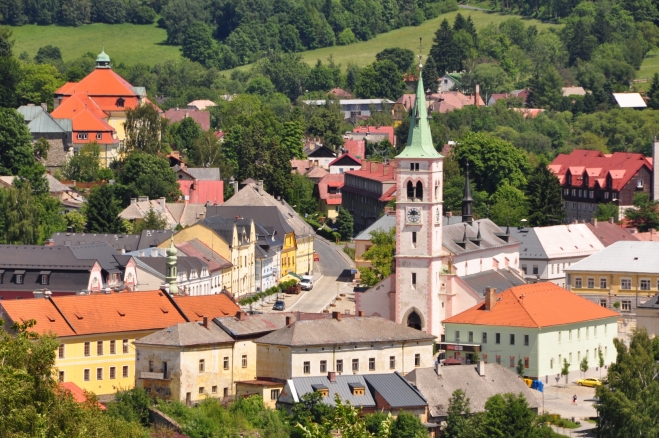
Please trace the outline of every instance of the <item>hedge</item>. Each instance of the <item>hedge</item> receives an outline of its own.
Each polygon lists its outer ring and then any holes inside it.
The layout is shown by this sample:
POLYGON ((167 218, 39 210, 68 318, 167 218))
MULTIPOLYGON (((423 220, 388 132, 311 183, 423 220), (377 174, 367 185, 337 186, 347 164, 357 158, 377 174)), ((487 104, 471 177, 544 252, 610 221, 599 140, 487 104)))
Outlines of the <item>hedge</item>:
POLYGON ((288 289, 290 287, 294 286, 299 282, 296 280, 289 280, 279 284, 278 286, 274 286, 264 291, 256 293, 250 297, 245 298, 239 301, 239 304, 244 306, 255 303, 266 297, 288 289))

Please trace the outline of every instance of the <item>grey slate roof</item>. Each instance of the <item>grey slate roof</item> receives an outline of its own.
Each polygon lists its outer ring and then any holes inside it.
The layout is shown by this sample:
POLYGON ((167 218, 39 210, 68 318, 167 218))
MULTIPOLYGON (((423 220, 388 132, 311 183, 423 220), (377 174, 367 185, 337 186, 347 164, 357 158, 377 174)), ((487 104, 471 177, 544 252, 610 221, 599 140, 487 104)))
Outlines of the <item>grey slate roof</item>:
POLYGON ((461 280, 468 284, 471 289, 472 289, 482 297, 485 297, 485 288, 490 287, 496 288, 500 292, 519 285, 526 284, 526 281, 518 275, 506 269, 500 269, 498 270, 489 270, 474 274, 460 277, 461 280))
POLYGON ((510 234, 515 238, 521 242, 520 249, 520 258, 527 259, 547 259, 548 255, 543 248, 534 228, 524 228, 510 227, 510 234))
POLYGON ((248 315, 244 315, 242 320, 235 316, 228 316, 219 318, 215 318, 215 322, 234 338, 254 338, 277 330, 286 326, 286 316, 292 317, 293 321, 307 320, 326 319, 331 318, 331 314, 296 312, 282 312, 280 313, 271 313, 248 315))
POLYGON ((408 408, 426 406, 427 404, 426 400, 419 391, 410 384, 401 374, 396 372, 387 374, 373 374, 365 375, 364 378, 371 392, 375 391, 382 396, 393 409, 402 408, 408 408))
POLYGON ((260 344, 295 346, 335 344, 347 344, 381 342, 416 341, 435 340, 434 336, 425 333, 377 316, 355 317, 338 320, 333 318, 309 321, 298 321, 286 327, 280 329, 254 341, 260 344))
MULTIPOLYGON (((198 276, 202 275, 201 274, 202 267, 206 267, 208 270, 208 265, 197 257, 183 257, 179 256, 177 259, 177 266, 178 272, 185 273, 188 278, 192 269, 195 269, 198 276)), ((157 272, 165 279, 167 257, 137 257, 142 263, 147 265, 157 272)))
POLYGON ((111 273, 118 273, 122 272, 122 266, 116 258, 119 254, 115 249, 105 242, 73 246, 69 247, 77 259, 84 260, 90 259, 98 261, 104 271, 111 273))
POLYGON ((366 382, 364 376, 358 375, 336 375, 336 383, 331 383, 327 376, 311 377, 296 377, 287 381, 287 386, 280 397, 278 402, 289 404, 299 401, 300 397, 308 393, 315 392, 314 385, 316 388, 325 386, 329 389, 328 397, 323 397, 322 402, 327 405, 331 406, 335 406, 335 395, 338 394, 343 402, 348 401, 354 406, 359 407, 375 407, 375 401, 369 390, 364 391, 364 395, 354 396, 349 386, 350 383, 357 383, 366 388, 366 382), (288 393, 290 389, 291 394, 288 393))
POLYGON ((219 236, 231 247, 233 243, 234 226, 237 230, 238 236, 238 244, 242 245, 247 243, 250 236, 250 232, 251 220, 241 218, 237 219, 233 218, 229 219, 221 216, 214 216, 210 217, 206 217, 201 223, 207 227, 212 229, 219 236))
POLYGON ((143 230, 140 236, 138 245, 137 250, 145 249, 151 247, 156 247, 166 241, 170 239, 174 232, 170 230, 143 230))
POLYGON ((275 206, 230 206, 220 205, 216 206, 206 206, 206 217, 210 217, 218 215, 231 220, 237 216, 247 219, 251 219, 263 226, 274 228, 274 229, 282 240, 287 233, 293 233, 294 229, 287 223, 285 218, 275 206))
POLYGON ((166 240, 170 239, 173 231, 163 230, 144 230, 140 235, 118 234, 71 233, 65 232, 54 233, 51 238, 55 245, 71 246, 105 242, 118 251, 123 250, 127 252, 143 249, 159 245, 166 240))
POLYGON ((657 294, 644 303, 642 304, 637 305, 637 308, 655 309, 659 309, 659 294, 657 294))
POLYGON ((135 345, 167 346, 174 347, 182 347, 210 345, 233 342, 233 339, 214 323, 210 320, 208 330, 199 322, 180 323, 158 331, 135 341, 135 345))
POLYGON ((567 272, 580 272, 584 271, 599 272, 615 272, 649 274, 655 274, 659 272, 659 242, 645 241, 619 241, 602 250, 564 269, 567 272))
POLYGON ((517 245, 520 243, 516 238, 509 236, 507 241, 501 236, 506 233, 489 219, 481 219, 475 221, 470 225, 466 223, 457 223, 443 227, 442 236, 442 240, 443 246, 454 254, 458 255, 482 250, 486 249, 517 245), (466 232, 467 242, 464 248, 457 242, 463 241, 465 234, 465 224, 466 226, 466 232), (480 228, 481 241, 479 245, 474 242, 478 234, 480 228))
POLYGON ((446 417, 448 405, 452 394, 457 389, 462 389, 470 399, 471 411, 474 413, 483 412, 486 400, 494 395, 507 393, 522 394, 526 399, 530 408, 537 408, 539 404, 533 392, 516 373, 503 367, 498 364, 485 364, 485 376, 481 377, 478 373, 476 365, 457 365, 440 367, 442 377, 437 375, 434 368, 417 368, 404 377, 414 385, 424 396, 428 403, 429 410, 431 417, 446 417))
POLYGON ((72 126, 72 119, 56 119, 46 112, 44 111, 39 114, 28 124, 28 128, 31 134, 62 133, 71 132, 72 126))
POLYGON ((183 171, 187 173, 194 178, 200 180, 220 180, 220 168, 194 168, 186 167, 183 171))
POLYGON ((371 232, 380 229, 384 231, 388 231, 396 226, 396 215, 384 215, 356 236, 353 240, 371 240, 371 232))
POLYGON ((40 105, 24 105, 17 108, 17 112, 19 112, 24 118, 26 123, 28 123, 45 111, 43 109, 40 105))

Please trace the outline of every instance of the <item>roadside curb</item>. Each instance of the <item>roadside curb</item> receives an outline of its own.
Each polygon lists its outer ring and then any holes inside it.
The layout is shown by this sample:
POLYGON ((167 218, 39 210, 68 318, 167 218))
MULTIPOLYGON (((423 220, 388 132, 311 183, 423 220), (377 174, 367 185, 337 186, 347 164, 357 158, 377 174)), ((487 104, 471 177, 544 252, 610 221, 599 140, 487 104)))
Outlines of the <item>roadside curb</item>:
POLYGON ((337 246, 321 236, 317 235, 316 234, 315 238, 331 247, 336 252, 344 259, 349 266, 354 269, 355 267, 355 262, 344 252, 338 248, 337 247, 337 246))

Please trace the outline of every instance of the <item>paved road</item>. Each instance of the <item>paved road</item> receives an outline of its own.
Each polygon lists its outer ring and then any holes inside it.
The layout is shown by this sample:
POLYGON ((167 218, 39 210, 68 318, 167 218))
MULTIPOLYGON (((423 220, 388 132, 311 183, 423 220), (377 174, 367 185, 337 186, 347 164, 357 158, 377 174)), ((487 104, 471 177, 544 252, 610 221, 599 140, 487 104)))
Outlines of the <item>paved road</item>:
POLYGON ((316 268, 320 268, 321 278, 315 268, 314 272, 314 276, 321 279, 315 281, 313 290, 306 292, 293 304, 286 310, 319 313, 340 293, 344 293, 350 290, 352 286, 350 282, 351 278, 350 271, 351 267, 344 258, 337 250, 342 250, 337 246, 326 242, 320 239, 315 239, 314 248, 320 258, 320 262, 316 264, 316 268))

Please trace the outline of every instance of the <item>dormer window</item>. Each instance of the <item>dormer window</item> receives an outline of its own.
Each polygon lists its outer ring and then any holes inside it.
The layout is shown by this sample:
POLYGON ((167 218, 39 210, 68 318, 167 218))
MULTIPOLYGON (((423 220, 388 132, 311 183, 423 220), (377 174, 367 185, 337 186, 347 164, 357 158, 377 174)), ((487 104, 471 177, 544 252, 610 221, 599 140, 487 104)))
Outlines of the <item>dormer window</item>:
POLYGON ((348 385, 351 391, 352 395, 358 396, 363 395, 365 395, 365 385, 361 383, 357 382, 351 382, 353 383, 348 383, 348 385))
POLYGON ((571 173, 568 172, 566 175, 567 184, 570 185, 572 184, 572 177, 571 173))
POLYGON ((102 140, 102 133, 97 133, 96 136, 96 140, 102 140))
POLYGON ((52 271, 42 271, 39 273, 40 277, 40 283, 43 285, 48 285, 49 283, 49 279, 51 272, 52 271))
POLYGON ((585 172, 583 176, 583 181, 585 186, 588 186, 589 182, 589 178, 587 174, 585 172))
POLYGON ((125 103, 125 100, 121 97, 119 97, 116 102, 116 106, 120 108, 123 108, 125 103))
POLYGON ((23 282, 25 271, 23 270, 18 270, 14 272, 15 278, 15 283, 18 284, 23 284, 23 282))
POLYGON ((313 390, 321 395, 321 397, 328 397, 329 395, 329 389, 326 385, 320 384, 313 384, 312 387, 313 390))
POLYGON ((87 140, 88 138, 88 133, 82 133, 82 132, 77 134, 77 139, 80 140, 87 140))

